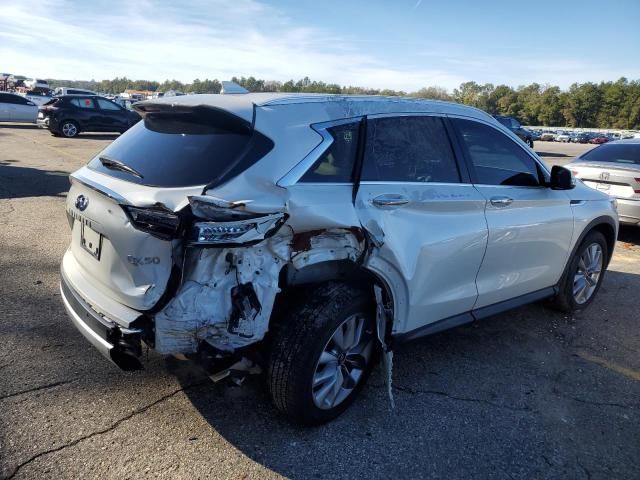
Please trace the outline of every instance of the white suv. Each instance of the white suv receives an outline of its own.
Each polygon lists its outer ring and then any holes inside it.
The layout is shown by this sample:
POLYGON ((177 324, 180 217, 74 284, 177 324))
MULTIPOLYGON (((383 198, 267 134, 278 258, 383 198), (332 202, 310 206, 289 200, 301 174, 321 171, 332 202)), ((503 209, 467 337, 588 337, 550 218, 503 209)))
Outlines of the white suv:
POLYGON ((97 349, 122 368, 140 368, 141 341, 161 353, 211 358, 220 375, 263 369, 275 406, 296 422, 315 424, 328 421, 345 410, 362 387, 380 353, 387 354, 398 343, 483 318, 529 302, 549 298, 566 311, 586 307, 595 297, 614 247, 619 223, 614 205, 608 196, 575 182, 569 171, 557 166, 551 172, 525 144, 485 112, 457 104, 401 98, 274 94, 187 95, 138 103, 134 108, 145 118, 73 175, 66 208, 73 238, 62 262, 62 299, 74 324, 97 349))

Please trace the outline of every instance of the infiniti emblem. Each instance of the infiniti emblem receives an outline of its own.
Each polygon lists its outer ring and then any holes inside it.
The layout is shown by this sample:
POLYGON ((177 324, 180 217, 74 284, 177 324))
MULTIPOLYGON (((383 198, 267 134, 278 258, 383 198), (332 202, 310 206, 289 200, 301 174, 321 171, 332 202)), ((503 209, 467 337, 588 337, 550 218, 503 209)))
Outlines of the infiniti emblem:
POLYGON ((87 207, 89 202, 89 199, 83 195, 79 195, 76 199, 75 203, 76 209, 77 207, 80 211, 84 211, 87 207))

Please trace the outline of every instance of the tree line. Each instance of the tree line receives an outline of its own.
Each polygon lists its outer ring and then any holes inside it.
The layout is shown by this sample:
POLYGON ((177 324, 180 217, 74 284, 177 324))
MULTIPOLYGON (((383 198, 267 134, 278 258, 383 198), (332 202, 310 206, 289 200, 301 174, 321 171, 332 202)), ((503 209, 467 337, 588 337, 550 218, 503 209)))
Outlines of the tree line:
MULTIPOLYGON (((311 80, 307 77, 297 81, 291 80, 284 82, 259 79, 251 77, 232 77, 233 81, 253 92, 294 92, 401 96, 408 95, 421 98, 451 101, 473 106, 493 114, 513 116, 524 124, 531 125, 633 129, 640 129, 640 80, 629 80, 623 77, 614 82, 587 83, 574 83, 565 91, 556 86, 535 83, 515 88, 507 85, 479 84, 473 81, 465 82, 451 92, 441 87, 426 87, 414 92, 346 86, 311 80)), ((183 83, 176 80, 166 80, 162 82, 143 80, 133 80, 124 77, 111 80, 72 81, 49 79, 51 87, 64 86, 88 89, 100 92, 117 94, 129 89, 165 92, 172 89, 188 93, 219 93, 222 85, 217 79, 196 79, 189 83, 183 83)))

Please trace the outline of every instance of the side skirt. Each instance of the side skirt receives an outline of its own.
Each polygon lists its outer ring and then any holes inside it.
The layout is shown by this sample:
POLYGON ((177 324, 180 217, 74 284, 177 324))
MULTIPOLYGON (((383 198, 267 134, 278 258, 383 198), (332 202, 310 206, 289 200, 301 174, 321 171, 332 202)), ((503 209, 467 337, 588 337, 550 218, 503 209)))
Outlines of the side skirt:
POLYGON ((418 328, 408 332, 396 335, 393 338, 395 343, 404 343, 410 341, 469 323, 475 320, 479 320, 531 303, 556 295, 559 287, 555 286, 546 288, 517 297, 491 305, 477 309, 458 315, 446 318, 418 328))

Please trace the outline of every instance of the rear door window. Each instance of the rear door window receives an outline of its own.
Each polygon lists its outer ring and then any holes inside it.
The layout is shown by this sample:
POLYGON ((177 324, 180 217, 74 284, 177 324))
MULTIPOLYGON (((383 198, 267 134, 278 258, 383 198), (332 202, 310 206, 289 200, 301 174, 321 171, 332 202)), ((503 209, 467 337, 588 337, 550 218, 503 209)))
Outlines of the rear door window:
POLYGON ((83 109, 95 109, 95 106, 93 100, 89 98, 74 98, 69 102, 74 106, 83 109))
POLYGON ((227 181, 245 170, 267 154, 273 147, 273 142, 263 135, 246 127, 242 128, 224 121, 230 114, 214 112, 210 113, 185 113, 178 115, 149 114, 126 133, 118 138, 89 163, 89 168, 131 182, 150 186, 169 187, 181 187, 203 185, 215 186, 227 181), (130 167, 142 176, 138 177, 126 172, 105 167, 100 160, 101 155, 120 162, 130 167))
POLYGON ((423 182, 460 183, 460 177, 456 161, 448 135, 441 118, 430 116, 403 116, 399 117, 387 117, 368 120, 366 144, 361 181, 423 182))

